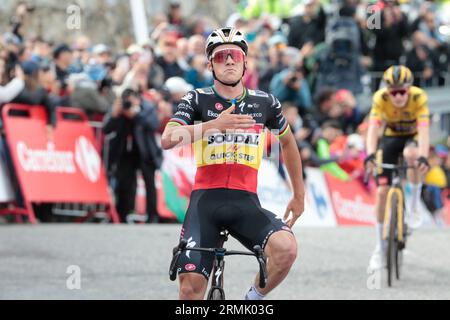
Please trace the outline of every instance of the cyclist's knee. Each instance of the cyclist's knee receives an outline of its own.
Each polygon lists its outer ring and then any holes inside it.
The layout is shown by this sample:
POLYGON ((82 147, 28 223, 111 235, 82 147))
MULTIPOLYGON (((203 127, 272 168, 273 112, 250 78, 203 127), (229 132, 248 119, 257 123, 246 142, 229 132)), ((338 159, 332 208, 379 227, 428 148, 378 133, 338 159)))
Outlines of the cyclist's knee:
POLYGON ((203 299, 207 284, 207 280, 201 275, 193 273, 187 274, 179 274, 180 284, 180 300, 190 300, 203 299))
POLYGON ((408 165, 413 165, 415 160, 418 158, 418 148, 415 146, 412 145, 407 147, 403 150, 403 156, 408 165))
POLYGON ((268 254, 276 265, 280 266, 282 268, 289 268, 294 262, 297 256, 297 244, 295 238, 291 233, 285 232, 277 232, 270 238, 267 245, 269 250, 268 254))

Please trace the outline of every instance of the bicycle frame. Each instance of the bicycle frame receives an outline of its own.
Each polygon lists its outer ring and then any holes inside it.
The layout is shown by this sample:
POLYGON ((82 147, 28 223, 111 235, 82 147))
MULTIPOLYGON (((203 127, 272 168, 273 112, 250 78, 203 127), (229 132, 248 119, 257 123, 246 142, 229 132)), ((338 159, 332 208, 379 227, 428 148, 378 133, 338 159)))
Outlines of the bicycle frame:
POLYGON ((213 299, 213 294, 217 289, 220 293, 223 300, 225 297, 223 286, 223 281, 225 262, 224 257, 228 255, 242 255, 255 256, 259 264, 260 274, 259 286, 263 288, 267 285, 267 280, 266 257, 262 249, 259 245, 254 246, 253 252, 236 251, 223 248, 223 244, 228 238, 228 231, 221 231, 220 236, 219 248, 198 248, 200 247, 187 248, 187 241, 184 239, 181 240, 178 246, 173 249, 173 258, 170 265, 169 274, 170 280, 175 281, 177 274, 177 264, 180 254, 184 251, 194 251, 210 253, 215 255, 212 273, 211 287, 208 294, 208 299, 213 299))

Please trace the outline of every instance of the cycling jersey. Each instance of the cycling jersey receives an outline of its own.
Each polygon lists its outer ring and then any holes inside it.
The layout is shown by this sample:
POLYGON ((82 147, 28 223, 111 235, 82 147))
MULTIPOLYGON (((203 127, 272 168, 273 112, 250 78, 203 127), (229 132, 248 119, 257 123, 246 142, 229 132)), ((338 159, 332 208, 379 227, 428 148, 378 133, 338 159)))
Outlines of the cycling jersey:
MULTIPOLYGON (((265 128, 267 128, 280 137, 287 133, 289 129, 288 123, 282 114, 280 102, 272 95, 261 91, 244 89, 243 97, 235 102, 236 107, 233 113, 251 115, 256 122, 253 128, 237 133, 210 132, 205 134, 201 139, 194 142, 194 151, 197 167, 197 171, 193 190, 204 189, 225 188, 243 190, 256 193, 257 185, 257 174, 264 150, 265 128)), ((232 102, 220 96, 213 87, 191 90, 183 97, 169 123, 180 125, 191 125, 198 121, 205 122, 217 118, 221 112, 231 107, 232 102)))
POLYGON ((385 136, 395 137, 406 136, 412 136, 416 134, 418 126, 425 126, 429 125, 429 110, 427 104, 427 96, 424 90, 414 86, 412 86, 409 91, 409 97, 406 106, 402 108, 398 108, 393 105, 389 97, 389 93, 387 88, 381 89, 374 94, 372 108, 370 114, 370 121, 382 122, 382 121, 386 122, 386 127, 384 133, 385 136))

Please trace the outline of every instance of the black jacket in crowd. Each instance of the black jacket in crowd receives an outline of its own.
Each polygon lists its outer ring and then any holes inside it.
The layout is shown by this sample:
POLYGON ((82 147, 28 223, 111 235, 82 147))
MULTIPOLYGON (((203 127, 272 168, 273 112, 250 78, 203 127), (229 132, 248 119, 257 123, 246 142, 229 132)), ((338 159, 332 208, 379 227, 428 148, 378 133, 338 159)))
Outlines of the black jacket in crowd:
POLYGON ((143 100, 141 104, 141 111, 133 119, 129 119, 124 116, 120 116, 115 118, 109 113, 105 116, 103 130, 105 134, 116 133, 109 142, 109 154, 107 167, 110 171, 117 164, 121 156, 126 149, 128 130, 131 124, 134 140, 138 148, 139 154, 143 161, 152 163, 156 168, 160 168, 162 161, 162 151, 156 141, 155 135, 155 131, 159 129, 160 123, 158 118, 156 109, 153 104, 143 100))

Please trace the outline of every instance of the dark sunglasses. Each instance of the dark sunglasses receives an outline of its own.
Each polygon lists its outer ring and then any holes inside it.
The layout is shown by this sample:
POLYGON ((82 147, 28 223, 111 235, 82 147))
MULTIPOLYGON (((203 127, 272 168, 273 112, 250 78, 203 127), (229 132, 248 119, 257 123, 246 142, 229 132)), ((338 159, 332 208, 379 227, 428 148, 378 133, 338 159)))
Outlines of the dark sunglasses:
POLYGON ((402 97, 403 96, 409 91, 405 89, 400 89, 398 90, 390 90, 389 93, 391 95, 394 97, 398 95, 399 93, 402 97))
POLYGON ((211 58, 214 63, 225 63, 230 55, 234 62, 240 62, 244 61, 244 53, 242 50, 238 49, 226 49, 215 52, 211 58))

